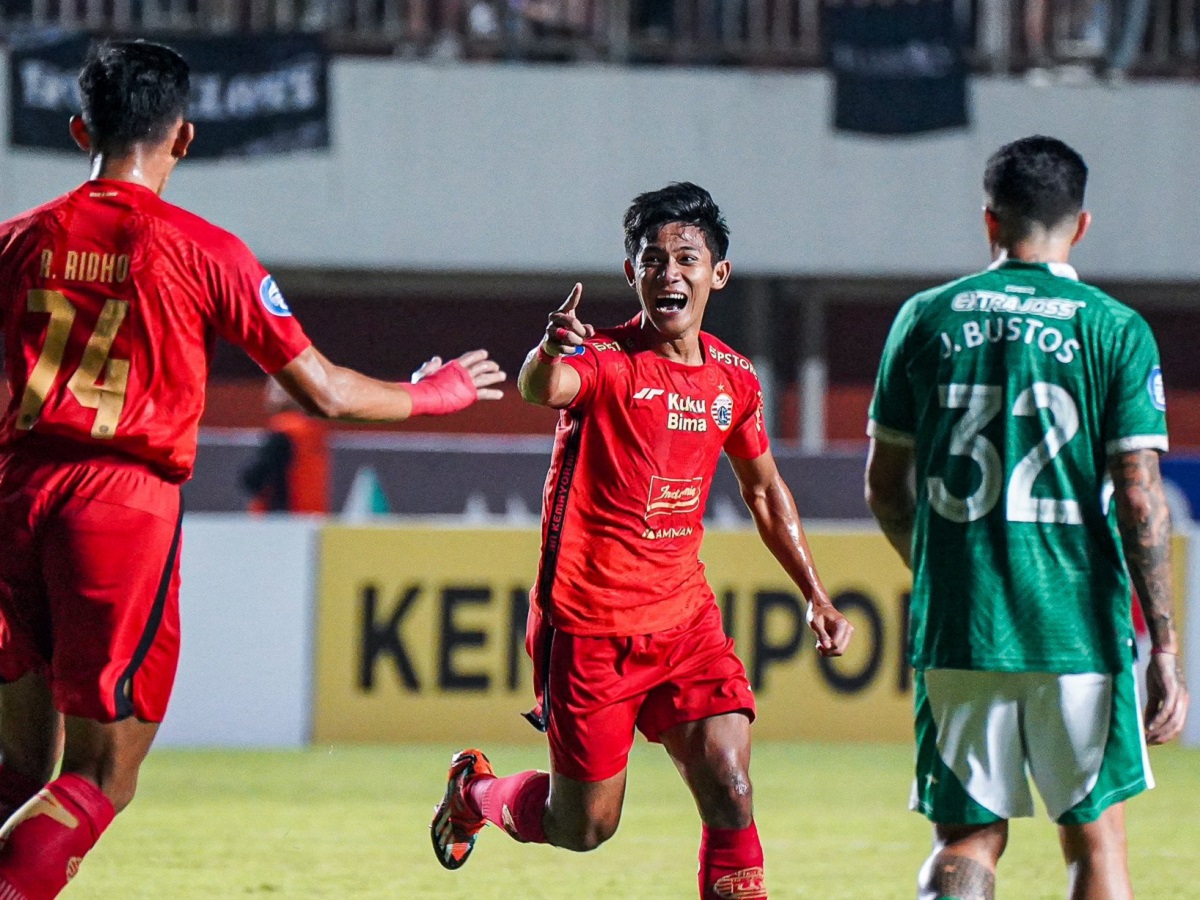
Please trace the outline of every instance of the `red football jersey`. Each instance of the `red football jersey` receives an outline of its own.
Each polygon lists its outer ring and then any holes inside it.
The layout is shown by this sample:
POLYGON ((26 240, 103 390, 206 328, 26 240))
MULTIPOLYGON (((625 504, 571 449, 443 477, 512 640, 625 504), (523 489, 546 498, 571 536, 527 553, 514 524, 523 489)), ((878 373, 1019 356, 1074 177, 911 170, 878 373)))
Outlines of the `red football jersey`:
POLYGON ((165 201, 144 186, 102 179, 90 181, 55 201, 0 224, 0 326, 5 332, 7 379, 13 396, 0 424, 0 450, 54 453, 65 449, 74 457, 115 453, 141 459, 170 481, 185 481, 192 471, 210 361, 217 335, 244 349, 267 373, 275 373, 311 345, 270 276, 239 238, 165 201))
POLYGON ((575 634, 601 636, 645 634, 669 629, 692 616, 702 604, 714 601, 699 556, 703 533, 702 516, 721 451, 743 459, 755 459, 769 448, 763 422, 761 387, 751 363, 709 334, 701 333, 704 364, 692 366, 663 358, 652 351, 633 349, 641 317, 617 328, 599 331, 581 354, 563 359, 580 373, 582 385, 573 403, 561 412, 544 496, 541 558, 532 600, 554 626, 575 634))

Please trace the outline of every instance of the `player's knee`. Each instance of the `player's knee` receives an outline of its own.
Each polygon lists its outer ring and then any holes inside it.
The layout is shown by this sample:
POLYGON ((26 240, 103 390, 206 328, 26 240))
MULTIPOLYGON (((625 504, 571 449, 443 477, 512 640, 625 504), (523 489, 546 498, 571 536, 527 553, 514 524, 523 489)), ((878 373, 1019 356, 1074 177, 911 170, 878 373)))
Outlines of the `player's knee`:
POLYGON ((588 852, 596 849, 614 835, 620 822, 618 817, 598 817, 596 818, 582 818, 563 829, 555 836, 555 845, 574 852, 588 852))
POLYGON ((753 792, 748 773, 742 766, 733 765, 719 768, 700 793, 700 799, 702 818, 710 827, 737 829, 748 827, 753 818, 753 792))

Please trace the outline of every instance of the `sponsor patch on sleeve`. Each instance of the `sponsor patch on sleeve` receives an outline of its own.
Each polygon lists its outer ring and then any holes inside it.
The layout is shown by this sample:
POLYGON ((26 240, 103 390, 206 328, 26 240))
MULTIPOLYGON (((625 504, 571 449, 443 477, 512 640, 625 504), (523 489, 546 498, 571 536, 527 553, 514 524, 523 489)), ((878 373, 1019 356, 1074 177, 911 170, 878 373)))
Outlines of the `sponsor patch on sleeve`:
POLYGON ((260 283, 259 296, 262 304, 271 315, 282 317, 290 317, 293 313, 273 277, 267 274, 260 283))
POLYGON ((1152 402, 1156 409, 1162 411, 1166 411, 1166 403, 1165 392, 1161 368, 1156 365, 1151 371, 1147 380, 1147 390, 1150 396, 1152 402))

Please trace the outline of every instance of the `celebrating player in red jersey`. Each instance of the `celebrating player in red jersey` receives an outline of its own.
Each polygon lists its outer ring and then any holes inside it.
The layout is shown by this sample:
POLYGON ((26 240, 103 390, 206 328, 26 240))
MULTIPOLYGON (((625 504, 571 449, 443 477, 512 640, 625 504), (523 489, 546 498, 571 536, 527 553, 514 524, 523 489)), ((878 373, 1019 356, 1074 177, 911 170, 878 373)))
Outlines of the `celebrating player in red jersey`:
POLYGON ((765 898, 762 851, 753 820, 749 774, 750 724, 756 710, 745 671, 722 627, 720 615, 699 558, 703 511, 722 449, 728 455, 762 539, 809 601, 809 620, 822 655, 841 655, 853 629, 833 607, 816 573, 795 505, 767 446, 759 382, 749 361, 700 329, 710 292, 724 287, 730 275, 727 228, 709 193, 687 182, 639 196, 625 215, 626 274, 641 303, 642 313, 622 327, 597 331, 576 316, 583 287, 577 284, 522 367, 518 384, 527 400, 562 410, 544 499, 542 552, 527 634, 540 707, 530 716, 548 734, 552 770, 497 778, 480 750, 463 750, 452 761, 446 792, 431 827, 438 861, 451 870, 464 864, 484 823, 498 824, 519 840, 583 851, 595 848, 616 831, 625 792, 627 759, 636 729, 665 746, 694 795, 703 822, 698 889, 702 898, 765 898))
POLYGON ((12 400, 0 423, 0 696, 0 821, 0 899, 41 900, 57 896, 113 817, 132 800, 139 768, 166 710, 177 662, 179 631, 177 599, 181 509, 179 484, 191 475, 212 345, 218 335, 240 346, 307 409, 324 417, 382 421, 464 408, 479 398, 496 398, 503 373, 478 350, 444 366, 436 358, 422 368, 420 384, 388 384, 332 364, 311 345, 272 279, 240 240, 159 198, 194 134, 186 118, 189 67, 173 50, 145 42, 116 42, 94 50, 80 75, 84 113, 71 121, 71 133, 92 159, 91 180, 57 200, 0 225, 0 314, 12 400), (51 778, 62 747, 62 775, 51 778))

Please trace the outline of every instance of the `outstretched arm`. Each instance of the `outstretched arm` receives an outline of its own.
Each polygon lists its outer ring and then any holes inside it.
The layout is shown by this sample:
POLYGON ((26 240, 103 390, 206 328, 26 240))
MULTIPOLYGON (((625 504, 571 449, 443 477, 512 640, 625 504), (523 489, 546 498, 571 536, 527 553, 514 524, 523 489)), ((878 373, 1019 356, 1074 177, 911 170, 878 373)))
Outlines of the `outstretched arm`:
POLYGON ((348 368, 335 365, 313 347, 309 347, 275 375, 276 381, 308 412, 321 418, 366 422, 398 422, 416 415, 444 414, 461 410, 481 399, 499 399, 503 392, 493 387, 504 380, 505 375, 483 350, 472 351, 447 364, 436 357, 423 365, 414 376, 413 382, 389 382, 375 379, 348 368))
POLYGON ((1147 678, 1146 736, 1149 743, 1166 743, 1182 732, 1187 713, 1188 694, 1179 657, 1180 647, 1173 616, 1171 556, 1171 523, 1156 450, 1140 450, 1111 456, 1108 468, 1113 481, 1118 523, 1126 560, 1148 626, 1152 647, 1147 678))
POLYGON ((885 535, 907 566, 911 569, 912 540, 915 512, 915 497, 913 483, 913 449, 905 445, 871 439, 865 477, 865 500, 885 535))
POLYGON ((575 314, 582 292, 582 285, 577 283, 563 304, 550 315, 546 332, 541 343, 528 354, 518 376, 518 387, 523 398, 532 403, 558 409, 568 406, 578 395, 582 383, 579 374, 572 367, 560 364, 560 356, 572 353, 596 332, 594 328, 581 322, 575 314))
POLYGON ((809 602, 808 622, 818 639, 817 648, 823 656, 839 656, 845 651, 854 628, 833 606, 817 573, 793 497, 777 468, 772 453, 768 450, 755 459, 729 458, 740 485, 742 496, 754 520, 762 540, 809 602))

